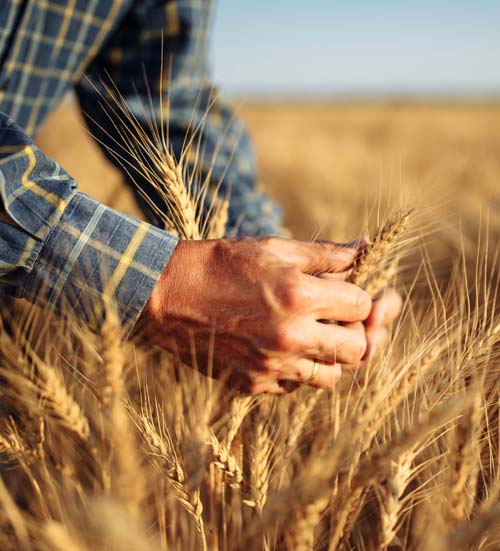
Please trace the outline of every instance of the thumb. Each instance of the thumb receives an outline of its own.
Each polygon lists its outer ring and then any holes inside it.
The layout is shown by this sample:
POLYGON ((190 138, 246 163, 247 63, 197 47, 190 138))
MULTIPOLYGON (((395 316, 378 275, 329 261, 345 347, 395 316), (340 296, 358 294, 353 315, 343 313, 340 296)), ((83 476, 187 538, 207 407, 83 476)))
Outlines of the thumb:
POLYGON ((347 244, 341 244, 328 241, 307 242, 292 240, 280 240, 279 250, 274 252, 288 263, 295 265, 304 273, 312 275, 317 275, 323 273, 333 273, 345 271, 351 267, 358 253, 359 249, 355 242, 347 244))

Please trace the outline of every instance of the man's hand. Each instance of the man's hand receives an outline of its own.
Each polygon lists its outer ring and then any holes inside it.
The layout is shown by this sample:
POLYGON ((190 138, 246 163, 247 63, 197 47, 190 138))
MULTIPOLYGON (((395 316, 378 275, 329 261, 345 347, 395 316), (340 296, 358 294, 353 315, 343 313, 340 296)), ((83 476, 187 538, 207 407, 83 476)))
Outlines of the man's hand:
POLYGON ((368 294, 356 286, 343 281, 358 252, 355 247, 328 243, 308 243, 279 238, 245 239, 237 240, 181 241, 154 290, 141 319, 142 330, 147 338, 164 348, 178 353, 183 361, 215 376, 226 376, 230 385, 250 393, 284 393, 286 385, 282 381, 303 382, 322 388, 332 388, 341 375, 341 364, 356 366, 375 345, 367 341, 367 335, 381 339, 380 328, 394 317, 393 306, 382 299, 374 310, 368 294), (319 368, 313 380, 309 381, 315 360, 319 368), (326 279, 315 276, 325 273, 336 273, 335 277, 326 279), (325 324, 320 320, 334 320, 343 324, 325 324), (362 321, 372 320, 366 331, 362 321))

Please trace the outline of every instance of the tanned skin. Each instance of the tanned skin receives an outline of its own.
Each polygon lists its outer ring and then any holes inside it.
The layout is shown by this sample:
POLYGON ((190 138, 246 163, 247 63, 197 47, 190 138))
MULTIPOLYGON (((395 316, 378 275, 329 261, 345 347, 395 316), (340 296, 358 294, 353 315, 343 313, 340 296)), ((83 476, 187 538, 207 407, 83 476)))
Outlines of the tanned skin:
POLYGON ((360 288, 345 281, 359 250, 359 243, 339 244, 329 242, 311 243, 273 237, 192 241, 181 241, 156 286, 141 317, 141 332, 152 342, 179 355, 184 362, 205 371, 209 365, 214 377, 223 376, 229 385, 249 394, 268 393, 281 394, 303 382, 324 389, 331 389, 341 376, 342 369, 356 367, 379 349, 387 339, 387 327, 400 313, 402 298, 393 290, 387 289, 374 301, 360 288), (319 368, 313 380, 309 380, 315 360, 319 368), (330 319, 337 323, 324 323, 330 319))

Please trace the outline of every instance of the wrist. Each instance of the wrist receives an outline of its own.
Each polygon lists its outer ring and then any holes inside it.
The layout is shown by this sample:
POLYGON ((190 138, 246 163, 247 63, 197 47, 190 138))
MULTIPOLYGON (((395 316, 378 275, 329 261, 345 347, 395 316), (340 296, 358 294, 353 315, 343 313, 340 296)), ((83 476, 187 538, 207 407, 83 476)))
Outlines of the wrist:
POLYGON ((176 319, 182 318, 199 317, 201 309, 200 298, 204 292, 206 275, 213 259, 216 240, 207 240, 193 241, 183 240, 178 243, 176 248, 159 279, 154 287, 137 324, 137 331, 148 337, 156 333, 160 329, 165 330, 167 325, 176 319))

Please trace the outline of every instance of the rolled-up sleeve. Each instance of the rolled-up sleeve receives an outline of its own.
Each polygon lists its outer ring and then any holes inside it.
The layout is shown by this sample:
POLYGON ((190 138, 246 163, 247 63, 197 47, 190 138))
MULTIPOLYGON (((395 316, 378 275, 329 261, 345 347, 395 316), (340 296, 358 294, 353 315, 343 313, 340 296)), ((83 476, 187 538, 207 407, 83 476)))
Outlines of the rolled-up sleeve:
POLYGON ((72 313, 91 325, 97 327, 108 305, 115 307, 124 326, 131 328, 144 307, 156 283, 175 249, 178 239, 172 234, 117 212, 77 191, 76 182, 55 162, 44 155, 31 140, 7 115, 0 113, 0 294, 22 298, 59 314, 72 313))

